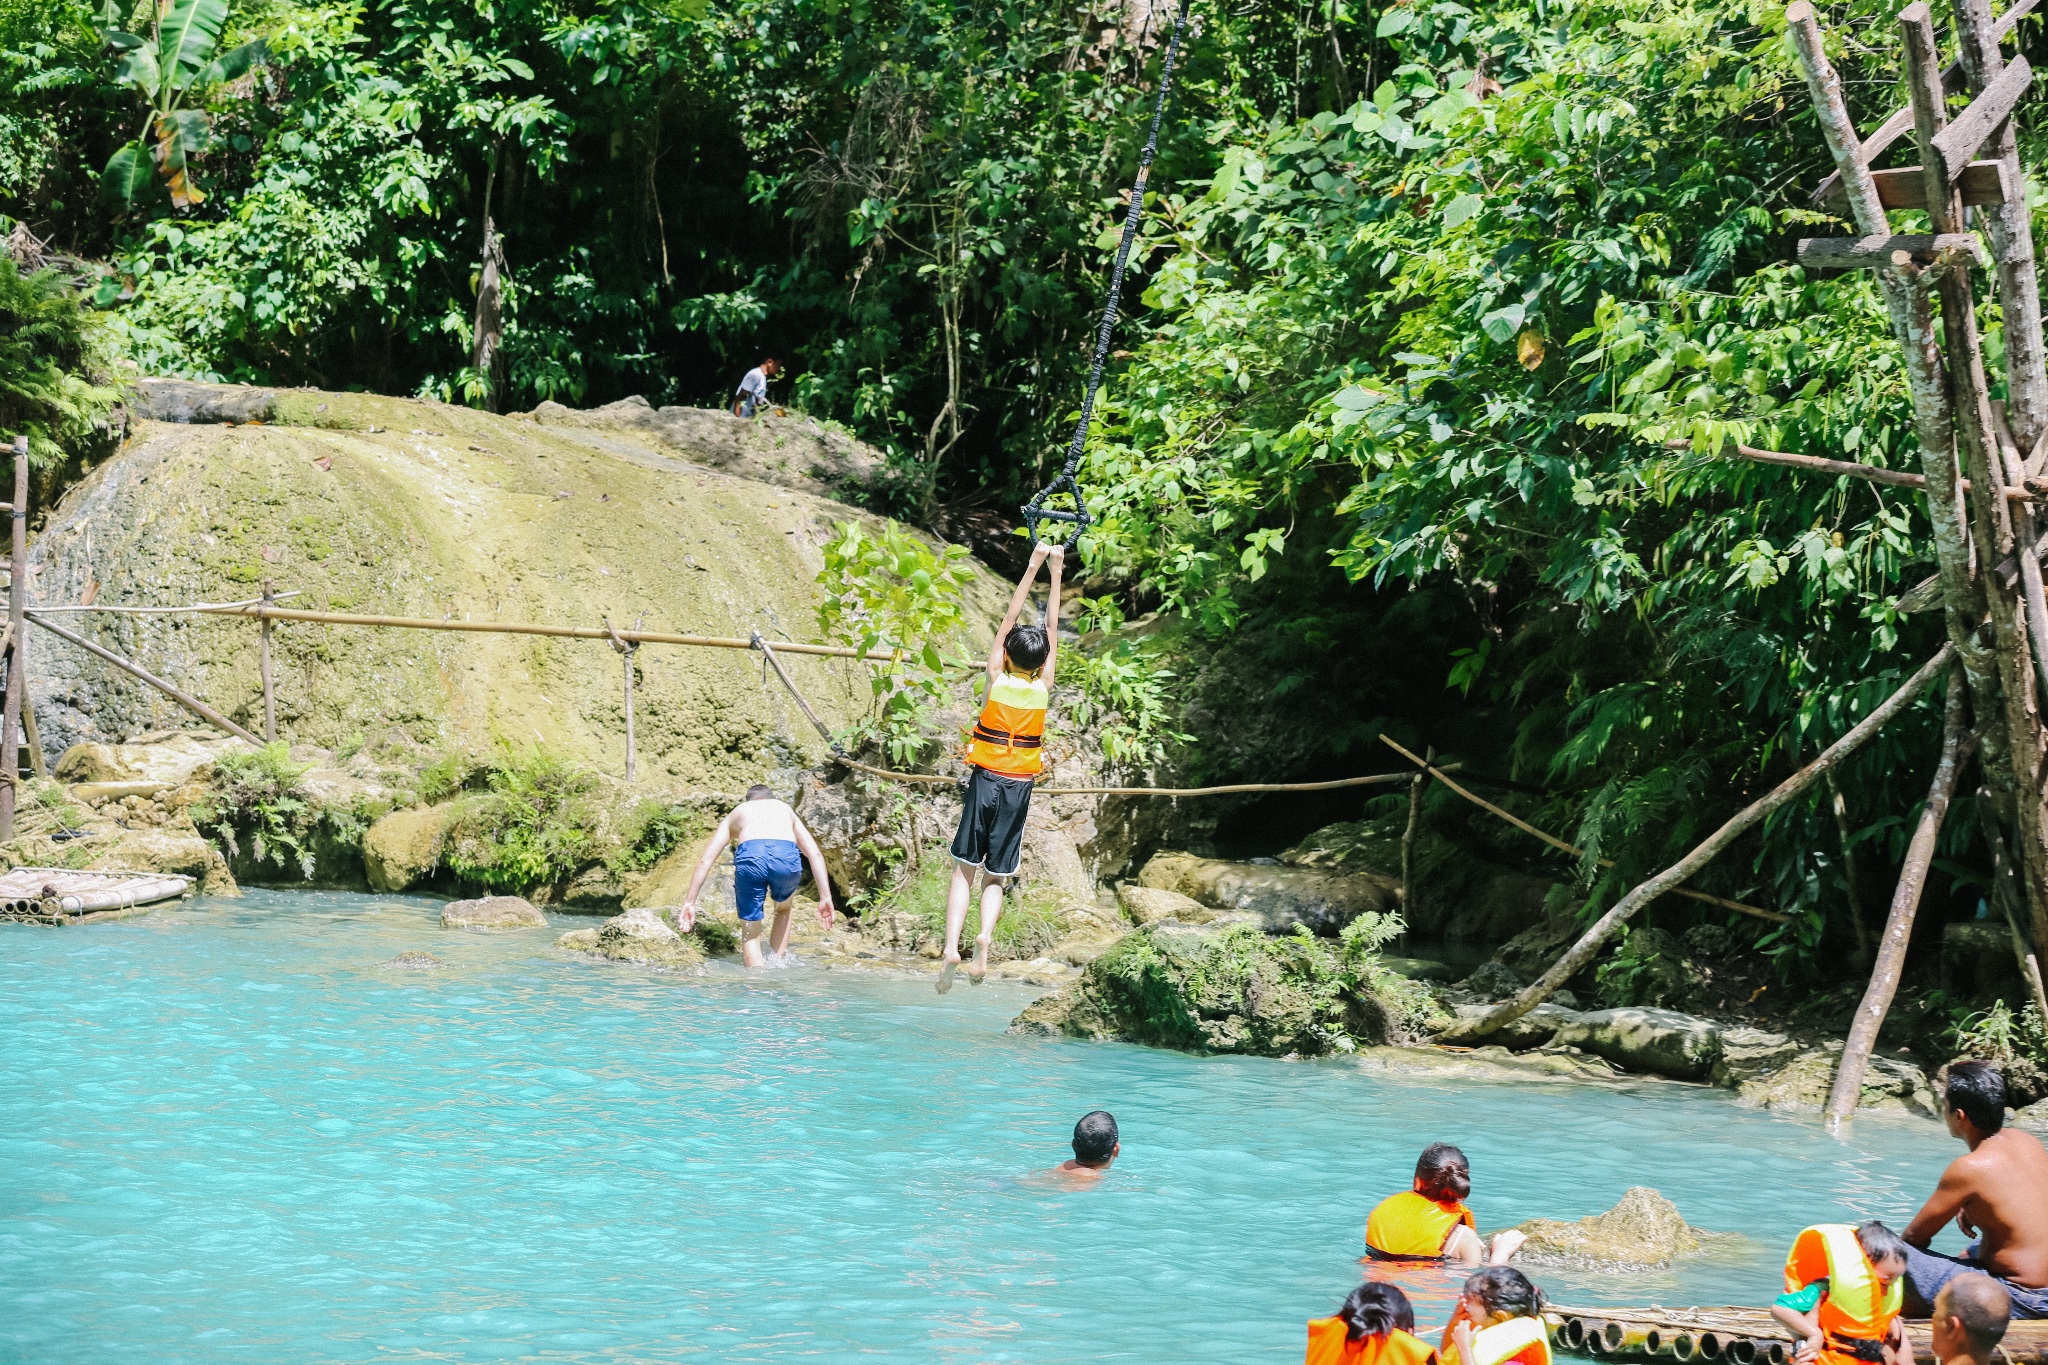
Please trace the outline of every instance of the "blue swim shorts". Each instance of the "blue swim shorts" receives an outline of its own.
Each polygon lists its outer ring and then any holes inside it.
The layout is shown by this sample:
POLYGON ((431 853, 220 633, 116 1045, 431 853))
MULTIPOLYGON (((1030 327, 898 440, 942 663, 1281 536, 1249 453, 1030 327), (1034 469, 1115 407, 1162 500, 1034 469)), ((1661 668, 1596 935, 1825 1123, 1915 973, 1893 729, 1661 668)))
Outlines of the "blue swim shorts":
POLYGON ((779 839, 761 839, 742 842, 734 851, 735 880, 734 895, 738 917, 744 921, 760 921, 764 915, 766 900, 771 899, 779 903, 792 898, 802 881, 804 873, 801 851, 794 841, 779 839))

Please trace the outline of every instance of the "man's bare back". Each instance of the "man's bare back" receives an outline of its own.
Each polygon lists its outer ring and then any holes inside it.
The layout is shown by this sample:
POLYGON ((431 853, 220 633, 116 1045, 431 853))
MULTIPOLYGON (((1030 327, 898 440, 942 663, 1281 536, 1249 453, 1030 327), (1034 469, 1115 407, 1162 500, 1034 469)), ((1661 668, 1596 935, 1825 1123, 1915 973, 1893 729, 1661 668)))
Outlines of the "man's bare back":
POLYGON ((734 808, 729 817, 732 843, 736 845, 754 840, 773 839, 797 842, 795 831, 795 815, 791 807, 777 799, 746 800, 734 808))
POLYGON ((1980 1139, 1971 1151, 1950 1163, 1935 1191, 1902 1235, 1911 1244, 1924 1249, 1947 1223, 1954 1220, 1966 1235, 1982 1239, 1976 1258, 1995 1276, 2027 1287, 2048 1287, 2048 1150, 2029 1133, 2005 1127, 1980 1139))

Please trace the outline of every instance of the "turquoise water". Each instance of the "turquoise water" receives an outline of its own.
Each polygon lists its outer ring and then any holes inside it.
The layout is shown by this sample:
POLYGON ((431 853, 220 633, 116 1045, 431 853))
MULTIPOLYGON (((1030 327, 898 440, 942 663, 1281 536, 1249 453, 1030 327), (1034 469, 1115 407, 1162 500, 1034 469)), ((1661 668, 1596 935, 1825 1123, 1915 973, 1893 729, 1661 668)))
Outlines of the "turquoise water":
MULTIPOLYGON (((443 933, 428 902, 365 896, 257 893, 135 920, 59 930, 8 926, 0 945, 0 1360, 29 1362, 628 1361, 1299 1361, 1303 1319, 1331 1311, 1357 1277, 1363 1216, 1377 1196, 1405 1185, 1420 1146, 1455 1139, 1472 1155, 1481 1226, 1603 1211, 1632 1183, 1658 1187, 1696 1224, 1755 1238, 1667 1274, 1629 1279, 1538 1271, 1538 1283, 1565 1302, 1753 1302, 1770 1292, 1784 1240, 1809 1220, 1909 1214, 1955 1147, 1933 1123, 1864 1121, 1848 1144, 1693 1087, 1512 1086, 1389 1077, 1343 1062, 1201 1059, 1139 1048, 1014 1038, 1003 1027, 1029 994, 994 986, 937 997, 926 982, 810 970, 680 980, 558 956, 546 936, 443 933), (1062 1158, 1073 1119, 1098 1105, 1118 1114, 1126 1154, 1099 1190, 1062 1193, 1019 1179, 1062 1158), (433 951, 447 969, 415 974, 375 966, 407 948, 433 951)), ((1452 1281, 1432 1271, 1410 1276, 1424 1319, 1443 1320, 1452 1281)))

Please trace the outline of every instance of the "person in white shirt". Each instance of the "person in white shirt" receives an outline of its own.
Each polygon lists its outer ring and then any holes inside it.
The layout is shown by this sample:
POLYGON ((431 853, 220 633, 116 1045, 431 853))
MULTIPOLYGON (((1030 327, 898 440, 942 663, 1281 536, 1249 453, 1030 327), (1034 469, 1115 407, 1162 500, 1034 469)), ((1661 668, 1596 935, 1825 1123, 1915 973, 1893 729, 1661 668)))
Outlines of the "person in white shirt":
POLYGON ((781 366, 777 359, 770 357, 762 360, 759 365, 745 374, 736 391, 731 410, 734 416, 752 418, 762 406, 766 406, 769 382, 780 374, 781 366))

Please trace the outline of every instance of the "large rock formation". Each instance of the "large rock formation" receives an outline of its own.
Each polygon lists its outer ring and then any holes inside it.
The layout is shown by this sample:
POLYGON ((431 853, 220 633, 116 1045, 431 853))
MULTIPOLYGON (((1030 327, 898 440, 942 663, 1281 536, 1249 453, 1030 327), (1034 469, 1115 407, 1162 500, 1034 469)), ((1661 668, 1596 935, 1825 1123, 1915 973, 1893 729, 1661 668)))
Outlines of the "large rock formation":
MULTIPOLYGON (((31 552, 37 602, 167 605, 252 599, 269 580, 293 608, 418 617, 620 626, 744 638, 753 630, 800 640, 813 635, 822 543, 835 523, 865 514, 816 494, 811 457, 733 461, 722 446, 603 418, 579 425, 519 420, 429 402, 293 390, 266 391, 261 425, 251 424, 241 390, 224 409, 185 387, 147 410, 204 418, 233 408, 232 426, 140 422, 124 448, 65 495, 31 552), (719 460, 762 476, 791 478, 799 490, 720 470, 719 460)), ((605 642, 283 623, 274 636, 278 722, 294 740, 336 747, 358 740, 411 743, 423 754, 542 742, 563 757, 616 773, 624 761, 621 661, 605 642)), ((765 689, 744 654, 649 645, 638 652, 637 723, 640 780, 684 791, 738 792, 770 771, 809 766, 824 748, 779 690, 765 689)), ((256 627, 220 616, 85 616, 79 629, 261 730, 256 627)), ((193 723, 173 702, 52 636, 35 634, 30 679, 47 751, 193 723)), ((866 677, 841 662, 794 656, 787 664, 830 725, 844 725, 867 703, 866 677)), ((970 608, 979 630, 1002 609, 1002 585, 982 575, 970 608)), ((873 459, 825 432, 812 443, 854 476, 873 459)))
POLYGON ((1362 913, 1394 910, 1398 903, 1398 882, 1371 872, 1339 873, 1310 868, 1229 862, 1180 853, 1160 853, 1147 862, 1137 878, 1141 887, 1176 892, 1213 908, 1255 914, 1269 933, 1280 934, 1300 925, 1318 934, 1333 935, 1362 913))
POLYGON ((642 397, 634 396, 595 409, 578 411, 550 401, 540 404, 530 416, 539 424, 563 429, 562 435, 608 453, 631 458, 652 451, 754 480, 830 496, 862 491, 879 476, 885 464, 880 454, 842 432, 801 414, 773 408, 748 421, 723 410, 669 406, 656 409, 642 397))
POLYGON ((621 962, 689 971, 701 968, 705 953, 651 909, 643 908, 626 911, 597 928, 571 931, 556 940, 560 948, 621 962))
POLYGON ((1612 1210, 1571 1223, 1538 1218, 1518 1225, 1527 1238, 1519 1255, 1526 1262, 1611 1271, 1666 1267, 1675 1257, 1700 1250, 1701 1240, 1670 1200, 1648 1187, 1630 1187, 1612 1210))

